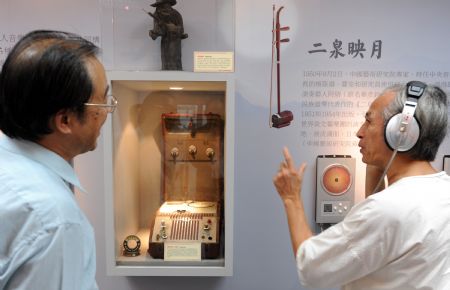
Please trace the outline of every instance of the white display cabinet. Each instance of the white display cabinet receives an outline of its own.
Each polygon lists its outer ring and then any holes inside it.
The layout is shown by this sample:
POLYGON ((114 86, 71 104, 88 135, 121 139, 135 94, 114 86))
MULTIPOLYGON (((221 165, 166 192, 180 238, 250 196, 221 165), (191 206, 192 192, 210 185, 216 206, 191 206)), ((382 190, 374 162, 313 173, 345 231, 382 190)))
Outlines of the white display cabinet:
MULTIPOLYGON (((234 173, 234 82, 232 74, 213 73, 209 74, 175 71, 145 72, 111 71, 107 73, 111 92, 118 101, 118 107, 104 125, 104 144, 106 215, 106 259, 108 275, 128 276, 232 276, 233 254, 233 195, 234 173), (198 229, 199 233, 190 234, 195 238, 182 237, 180 241, 174 241, 167 232, 175 230, 176 226, 164 212, 175 204, 179 207, 174 212, 183 217, 177 222, 183 222, 193 216, 204 216, 192 229, 198 229), (140 255, 134 256, 124 255, 124 239, 131 235, 137 236, 141 242, 140 255), (189 254, 184 257, 183 246, 188 248, 189 254), (160 246, 156 255, 154 245, 160 246), (187 216, 191 210, 195 212, 187 216)), ((136 246, 136 240, 130 239, 131 247, 136 246)))

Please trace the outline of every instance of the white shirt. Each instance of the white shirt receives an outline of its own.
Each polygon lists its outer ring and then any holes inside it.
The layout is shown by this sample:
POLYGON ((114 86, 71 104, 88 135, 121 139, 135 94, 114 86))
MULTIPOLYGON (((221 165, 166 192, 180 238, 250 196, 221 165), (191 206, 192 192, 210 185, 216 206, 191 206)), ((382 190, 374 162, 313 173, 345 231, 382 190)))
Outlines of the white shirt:
POLYGON ((373 195, 353 208, 342 222, 311 238, 302 243, 297 252, 297 264, 299 277, 302 284, 308 287, 332 287, 341 286, 347 290, 384 290, 388 289, 405 290, 413 289, 430 290, 450 290, 450 178, 444 171, 436 174, 403 178, 379 193, 373 195))
POLYGON ((58 155, 33 142, 14 140, 0 134, 0 289, 8 289, 85 290, 98 289, 95 280, 95 245, 93 229, 77 204, 73 193, 69 187, 69 183, 81 188, 78 179, 69 163, 58 155))

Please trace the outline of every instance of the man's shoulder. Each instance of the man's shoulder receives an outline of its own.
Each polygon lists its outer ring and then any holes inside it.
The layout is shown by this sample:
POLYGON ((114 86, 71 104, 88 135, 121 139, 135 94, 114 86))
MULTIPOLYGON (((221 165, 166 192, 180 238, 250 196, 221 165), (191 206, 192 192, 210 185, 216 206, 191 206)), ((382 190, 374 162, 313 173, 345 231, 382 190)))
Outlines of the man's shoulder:
POLYGON ((57 192, 51 190, 47 191, 43 188, 38 186, 34 188, 28 185, 22 185, 3 183, 0 187, 0 218, 7 218, 8 222, 21 223, 33 223, 37 227, 39 223, 44 227, 56 227, 63 224, 76 224, 81 222, 81 215, 79 207, 73 197, 71 197, 72 193, 64 190, 57 192), (11 185, 15 187, 8 187, 11 185))
POLYGON ((403 216, 408 214, 408 209, 405 205, 405 201, 400 197, 390 192, 386 189, 382 191, 372 195, 354 206, 344 220, 348 224, 352 224, 358 227, 363 224, 367 226, 375 227, 374 229, 385 226, 394 227, 398 226, 401 222, 403 216))
POLYGON ((29 180, 34 176, 41 176, 47 174, 49 169, 42 164, 31 159, 27 156, 20 154, 20 152, 13 152, 6 149, 0 146, 0 178, 7 178, 8 180, 12 180, 16 179, 21 180, 29 180))
POLYGON ((418 201, 428 199, 430 198, 429 193, 433 191, 433 194, 446 193, 450 193, 450 177, 443 172, 432 174, 406 177, 401 179, 380 192, 370 197, 380 202, 397 203, 405 203, 405 200, 418 199, 418 201))
POLYGON ((49 170, 43 167, 39 169, 22 171, 18 170, 0 171, 0 218, 5 217, 10 222, 22 223, 25 218, 30 222, 37 223, 53 227, 63 224, 73 224, 80 223, 82 218, 81 211, 69 187, 59 178, 54 178, 49 170))
POLYGON ((430 209, 434 209, 441 208, 444 203, 450 202, 450 185, 448 181, 442 180, 442 176, 438 175, 433 176, 418 176, 405 178, 388 187, 382 191, 368 197, 363 203, 365 204, 362 208, 369 212, 371 216, 378 216, 384 220, 389 220, 390 222, 411 220, 411 213, 414 212, 416 216, 421 216, 429 214, 430 209))

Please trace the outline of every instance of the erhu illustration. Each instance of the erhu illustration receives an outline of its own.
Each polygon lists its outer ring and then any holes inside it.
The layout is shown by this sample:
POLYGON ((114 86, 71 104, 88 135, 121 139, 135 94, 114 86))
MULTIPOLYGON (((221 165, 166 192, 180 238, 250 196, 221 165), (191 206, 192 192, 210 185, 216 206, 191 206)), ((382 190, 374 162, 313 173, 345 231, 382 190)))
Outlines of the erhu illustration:
POLYGON ((289 42, 289 38, 285 38, 281 39, 280 35, 282 31, 286 31, 290 28, 287 26, 282 27, 280 24, 280 12, 285 7, 281 6, 277 11, 275 20, 275 5, 273 5, 272 45, 271 79, 270 92, 270 112, 271 118, 270 127, 280 128, 285 127, 289 125, 293 119, 293 115, 291 111, 287 110, 281 111, 281 102, 280 97, 281 93, 280 84, 281 80, 280 71, 280 44, 282 43, 289 42), (276 64, 277 80, 276 84, 277 88, 277 113, 273 114, 271 112, 272 107, 273 81, 274 50, 276 50, 276 64))

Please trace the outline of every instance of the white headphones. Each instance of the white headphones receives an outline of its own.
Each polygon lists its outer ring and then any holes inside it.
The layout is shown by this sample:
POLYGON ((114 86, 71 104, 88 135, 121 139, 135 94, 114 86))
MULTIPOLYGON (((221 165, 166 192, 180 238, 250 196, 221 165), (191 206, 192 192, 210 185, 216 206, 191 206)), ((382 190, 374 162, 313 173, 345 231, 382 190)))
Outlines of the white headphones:
POLYGON ((418 99, 422 96, 426 88, 426 84, 419 81, 411 81, 407 83, 406 88, 407 99, 404 105, 402 112, 391 117, 388 121, 385 127, 385 141, 391 150, 396 150, 400 152, 405 152, 413 148, 417 141, 420 135, 420 124, 414 116, 415 111, 418 103, 418 99))

